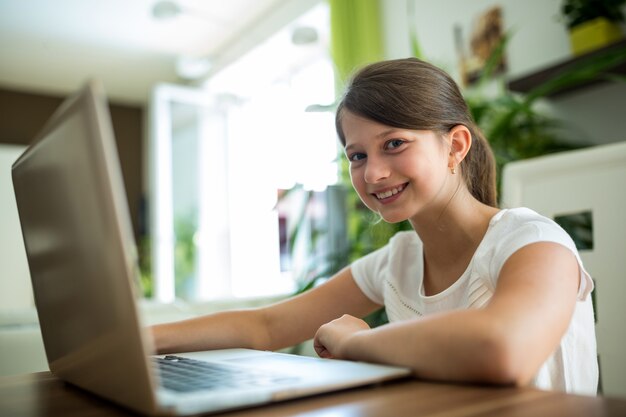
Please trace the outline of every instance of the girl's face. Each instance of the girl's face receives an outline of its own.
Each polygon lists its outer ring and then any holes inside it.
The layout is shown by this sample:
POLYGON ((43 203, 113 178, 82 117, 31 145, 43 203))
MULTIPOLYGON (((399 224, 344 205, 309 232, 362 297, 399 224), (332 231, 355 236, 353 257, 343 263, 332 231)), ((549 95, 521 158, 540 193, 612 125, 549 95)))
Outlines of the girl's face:
POLYGON ((342 126, 346 141, 345 152, 350 164, 350 173, 353 186, 365 205, 373 211, 378 212, 385 221, 393 223, 413 218, 445 204, 453 191, 453 181, 448 181, 450 174, 450 145, 433 131, 423 130, 410 130, 391 127, 356 115, 344 110, 342 126))

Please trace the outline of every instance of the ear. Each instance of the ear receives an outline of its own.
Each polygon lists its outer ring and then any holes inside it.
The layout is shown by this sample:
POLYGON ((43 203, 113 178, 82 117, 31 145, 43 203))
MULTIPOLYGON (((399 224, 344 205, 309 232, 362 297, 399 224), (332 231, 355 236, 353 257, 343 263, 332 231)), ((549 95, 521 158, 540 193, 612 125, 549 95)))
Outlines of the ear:
POLYGON ((448 163, 449 168, 455 168, 458 166, 468 153, 472 143, 472 137, 468 128, 463 125, 455 125, 448 133, 448 137, 450 148, 448 163))

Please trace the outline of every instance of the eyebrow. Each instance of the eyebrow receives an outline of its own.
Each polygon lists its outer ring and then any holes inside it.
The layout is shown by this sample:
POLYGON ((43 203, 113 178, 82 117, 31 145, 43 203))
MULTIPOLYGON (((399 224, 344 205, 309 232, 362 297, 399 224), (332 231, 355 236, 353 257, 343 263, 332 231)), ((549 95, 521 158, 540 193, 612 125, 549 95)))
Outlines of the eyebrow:
MULTIPOLYGON (((403 130, 405 129, 395 128, 391 128, 381 132, 375 136, 377 140, 378 139, 382 138, 394 132, 403 130)), ((344 147, 344 151, 346 152, 348 151, 352 148, 356 146, 357 145, 351 144, 344 147)))

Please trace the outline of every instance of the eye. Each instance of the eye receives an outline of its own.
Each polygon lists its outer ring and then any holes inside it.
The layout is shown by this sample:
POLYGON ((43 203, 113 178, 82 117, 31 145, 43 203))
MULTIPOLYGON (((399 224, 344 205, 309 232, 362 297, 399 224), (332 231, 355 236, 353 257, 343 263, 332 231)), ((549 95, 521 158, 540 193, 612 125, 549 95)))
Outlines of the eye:
POLYGON ((355 162, 360 161, 366 158, 366 154, 362 153, 354 152, 356 153, 353 153, 348 156, 348 160, 351 162, 355 162))
POLYGON ((387 150, 394 150, 402 146, 407 141, 400 139, 394 139, 387 141, 384 145, 384 149, 387 150))

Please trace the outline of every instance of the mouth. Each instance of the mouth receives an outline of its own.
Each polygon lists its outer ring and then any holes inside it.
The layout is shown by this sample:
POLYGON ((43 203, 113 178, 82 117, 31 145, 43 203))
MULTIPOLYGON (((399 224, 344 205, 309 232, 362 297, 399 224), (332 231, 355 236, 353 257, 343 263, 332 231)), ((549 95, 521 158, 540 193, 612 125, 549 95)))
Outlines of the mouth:
POLYGON ((406 187, 408 183, 405 183, 386 190, 384 191, 373 193, 371 194, 374 196, 380 201, 386 200, 402 192, 406 187))

